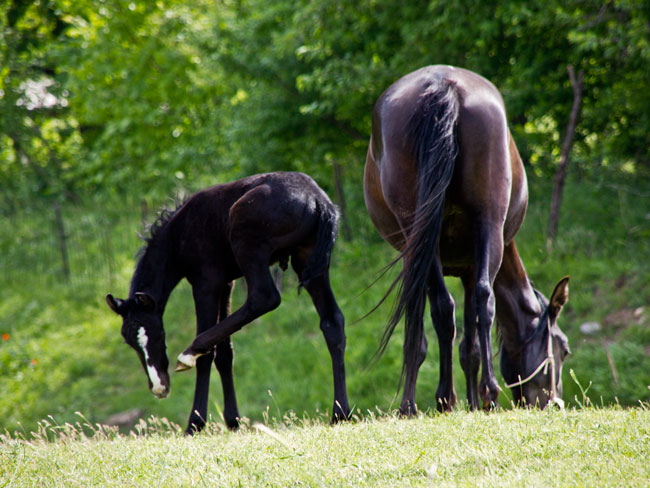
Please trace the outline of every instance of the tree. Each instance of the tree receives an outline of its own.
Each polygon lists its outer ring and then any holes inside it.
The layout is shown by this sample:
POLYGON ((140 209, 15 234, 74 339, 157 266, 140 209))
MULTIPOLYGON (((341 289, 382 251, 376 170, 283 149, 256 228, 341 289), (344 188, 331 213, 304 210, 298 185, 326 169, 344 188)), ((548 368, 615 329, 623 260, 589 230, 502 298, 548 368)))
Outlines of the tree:
POLYGON ((56 62, 49 55, 49 47, 55 42, 65 42, 71 26, 57 8, 56 2, 23 0, 6 2, 0 9, 0 112, 3 116, 0 120, 0 180, 6 190, 2 192, 3 205, 10 209, 15 204, 10 195, 30 193, 45 195, 63 194, 71 191, 71 186, 66 177, 68 170, 67 163, 69 158, 79 153, 79 139, 68 105, 67 92, 63 89, 58 76, 56 62))
POLYGON ((579 116, 583 85, 583 73, 581 70, 576 78, 574 67, 570 64, 567 68, 574 94, 574 98, 560 158, 560 164, 555 175, 554 182, 549 220, 549 226, 547 236, 547 250, 550 251, 552 242, 557 232, 562 195, 568 167, 570 153, 579 116))
POLYGON ((98 4, 89 0, 12 1, 0 7, 2 64, 0 94, 0 183, 8 189, 1 198, 27 198, 32 194, 53 195, 118 192, 169 194, 175 187, 193 188, 258 171, 289 169, 309 172, 353 211, 363 205, 359 183, 369 135, 372 106, 382 91, 400 76, 428 64, 448 63, 476 71, 493 81, 505 98, 513 133, 530 172, 546 178, 555 173, 560 157, 560 137, 572 99, 572 88, 565 71, 568 64, 583 72, 582 115, 572 146, 573 166, 582 172, 650 168, 650 92, 646 89, 650 56, 650 9, 644 1, 546 0, 487 2, 461 0, 400 2, 389 0, 351 3, 338 0, 223 0, 219 2, 174 0, 105 0, 98 4), (28 85, 35 82, 55 104, 30 109, 24 101, 28 85))

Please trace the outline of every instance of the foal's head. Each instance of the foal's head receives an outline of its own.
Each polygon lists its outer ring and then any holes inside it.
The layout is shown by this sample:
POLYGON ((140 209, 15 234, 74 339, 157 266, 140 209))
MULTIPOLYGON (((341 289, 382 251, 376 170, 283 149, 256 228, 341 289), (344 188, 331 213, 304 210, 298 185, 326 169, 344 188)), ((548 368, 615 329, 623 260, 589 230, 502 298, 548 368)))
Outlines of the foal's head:
POLYGON ((159 398, 164 398, 168 395, 170 388, 170 382, 168 372, 169 361, 166 352, 165 335, 162 320, 162 314, 156 310, 156 305, 154 299, 146 293, 135 293, 133 297, 124 300, 113 297, 110 293, 106 297, 107 305, 124 319, 121 332, 126 343, 136 351, 148 378, 149 388, 152 393, 159 398))
POLYGON ((501 364, 502 373, 512 392, 516 403, 543 408, 550 402, 555 403, 562 406, 562 381, 561 376, 563 364, 570 351, 567 337, 558 326, 557 321, 560 312, 568 299, 568 276, 557 284, 549 301, 542 294, 535 290, 542 312, 532 333, 524 339, 520 352, 519 362, 509 357, 506 352, 502 349, 501 364))

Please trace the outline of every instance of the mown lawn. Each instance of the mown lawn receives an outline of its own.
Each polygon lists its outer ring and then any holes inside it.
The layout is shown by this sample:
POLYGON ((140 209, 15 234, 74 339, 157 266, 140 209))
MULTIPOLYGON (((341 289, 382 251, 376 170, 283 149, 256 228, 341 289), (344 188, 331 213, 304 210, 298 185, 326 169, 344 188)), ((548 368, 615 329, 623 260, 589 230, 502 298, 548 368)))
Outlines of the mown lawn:
POLYGON ((25 438, 5 437, 0 440, 0 486, 120 486, 346 486, 392 487, 397 486, 587 486, 591 487, 650 486, 650 412, 647 405, 631 409, 597 408, 558 410, 502 410, 493 413, 469 412, 459 409, 449 414, 422 415, 416 419, 403 419, 392 415, 367 413, 355 422, 331 426, 319 420, 285 419, 250 425, 235 433, 226 432, 217 424, 210 424, 205 432, 193 438, 181 436, 177 427, 157 419, 139 423, 137 435, 117 435, 81 420, 77 425, 58 426, 42 422, 40 431, 25 438))

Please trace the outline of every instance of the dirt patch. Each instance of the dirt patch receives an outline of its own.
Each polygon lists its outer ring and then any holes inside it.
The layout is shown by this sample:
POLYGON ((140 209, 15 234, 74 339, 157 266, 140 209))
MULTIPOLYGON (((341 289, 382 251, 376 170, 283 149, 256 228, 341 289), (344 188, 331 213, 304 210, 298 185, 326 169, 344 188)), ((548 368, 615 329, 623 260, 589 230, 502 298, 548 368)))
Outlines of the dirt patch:
POLYGON ((648 313, 644 307, 637 307, 635 308, 626 308, 618 310, 609 314, 602 319, 603 326, 610 328, 617 328, 617 329, 629 327, 631 325, 640 325, 648 322, 648 313))

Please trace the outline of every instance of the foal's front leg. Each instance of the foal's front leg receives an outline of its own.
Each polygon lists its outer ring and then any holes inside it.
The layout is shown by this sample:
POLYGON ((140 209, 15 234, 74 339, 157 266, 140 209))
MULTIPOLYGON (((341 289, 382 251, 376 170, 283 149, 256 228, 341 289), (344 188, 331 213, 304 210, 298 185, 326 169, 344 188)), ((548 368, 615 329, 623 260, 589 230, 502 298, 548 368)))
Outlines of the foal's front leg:
POLYGON ((257 263, 249 262, 244 276, 248 286, 248 295, 244 304, 235 312, 207 330, 197 336, 189 347, 178 356, 176 371, 183 371, 194 367, 198 358, 203 355, 208 354, 219 343, 255 319, 278 307, 281 301, 280 295, 275 285, 269 270, 267 257, 266 262, 262 259, 258 259, 257 263))
MULTIPOLYGON (((239 415, 233 376, 233 367, 234 355, 231 336, 217 344, 214 362, 221 379, 224 402, 224 410, 223 412, 224 420, 229 429, 233 430, 239 428, 239 415)), ((223 320, 231 314, 231 297, 234 286, 234 282, 230 282, 223 290, 219 302, 219 321, 223 320)))
MULTIPOLYGON (((209 384, 212 360, 214 356, 214 350, 196 360, 196 379, 193 403, 185 433, 191 435, 202 430, 206 421, 209 390, 209 384)), ((194 284, 192 289, 195 306, 195 310, 197 321, 197 336, 219 320, 219 314, 221 290, 221 286, 208 280, 204 280, 194 284)))

